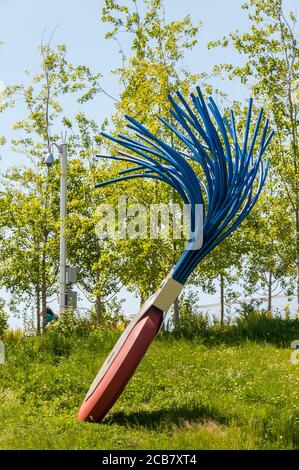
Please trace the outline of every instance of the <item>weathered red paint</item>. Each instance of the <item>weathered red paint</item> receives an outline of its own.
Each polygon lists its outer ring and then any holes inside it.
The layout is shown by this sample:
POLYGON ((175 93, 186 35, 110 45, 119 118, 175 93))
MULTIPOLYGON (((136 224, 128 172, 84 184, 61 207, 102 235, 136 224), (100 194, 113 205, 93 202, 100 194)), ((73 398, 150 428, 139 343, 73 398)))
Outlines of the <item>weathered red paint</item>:
POLYGON ((151 306, 133 328, 124 342, 114 356, 104 376, 99 378, 99 383, 95 385, 92 392, 88 392, 82 404, 77 417, 78 421, 93 421, 98 422, 102 420, 121 394, 130 379, 144 356, 160 328, 163 318, 163 312, 155 306, 151 306))

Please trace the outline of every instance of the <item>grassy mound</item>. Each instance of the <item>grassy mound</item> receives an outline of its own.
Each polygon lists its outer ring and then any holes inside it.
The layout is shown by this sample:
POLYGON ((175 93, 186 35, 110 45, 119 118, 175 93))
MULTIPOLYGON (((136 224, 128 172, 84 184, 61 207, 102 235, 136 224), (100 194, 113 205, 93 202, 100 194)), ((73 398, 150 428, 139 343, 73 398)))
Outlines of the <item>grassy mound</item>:
POLYGON ((11 340, 6 342, 6 364, 0 366, 0 449, 9 449, 286 449, 299 448, 299 367, 290 363, 291 350, 264 343, 246 341, 233 345, 218 344, 206 346, 200 338, 190 339, 176 338, 172 335, 162 336, 156 340, 140 367, 123 394, 102 424, 76 423, 76 414, 83 398, 94 376, 117 337, 117 333, 99 329, 82 336, 71 334, 63 336, 54 332, 39 338, 30 338, 26 340, 11 340))

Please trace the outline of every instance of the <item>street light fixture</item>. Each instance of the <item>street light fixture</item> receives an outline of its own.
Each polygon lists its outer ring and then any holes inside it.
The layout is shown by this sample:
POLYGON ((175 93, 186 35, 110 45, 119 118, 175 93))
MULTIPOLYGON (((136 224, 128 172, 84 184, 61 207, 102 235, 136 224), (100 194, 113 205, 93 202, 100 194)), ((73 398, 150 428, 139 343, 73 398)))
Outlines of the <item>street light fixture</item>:
POLYGON ((44 158, 44 163, 46 164, 48 168, 52 167, 54 163, 54 157, 52 153, 53 152, 49 152, 44 158))

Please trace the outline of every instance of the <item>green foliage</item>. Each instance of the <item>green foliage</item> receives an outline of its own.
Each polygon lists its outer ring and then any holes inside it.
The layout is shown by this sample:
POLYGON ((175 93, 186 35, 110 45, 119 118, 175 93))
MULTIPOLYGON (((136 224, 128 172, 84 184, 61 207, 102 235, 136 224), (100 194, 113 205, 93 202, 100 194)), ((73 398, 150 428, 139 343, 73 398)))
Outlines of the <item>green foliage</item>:
POLYGON ((77 334, 79 336, 83 336, 89 333, 93 328, 92 324, 88 318, 81 317, 75 312, 71 308, 67 308, 60 316, 58 320, 53 321, 48 324, 47 329, 47 334, 55 332, 62 337, 65 336, 69 336, 73 334, 77 334))
POLYGON ((59 124, 61 129, 71 129, 73 120, 65 116, 63 112, 62 100, 63 96, 71 95, 80 104, 90 101, 100 90, 98 82, 101 74, 92 74, 89 68, 83 65, 75 66, 69 63, 66 56, 66 46, 62 44, 53 49, 47 44, 42 44, 40 48, 41 63, 38 73, 31 77, 31 84, 27 88, 23 84, 10 86, 5 89, 3 103, 0 107, 0 113, 8 107, 13 107, 16 99, 22 97, 28 114, 21 120, 14 123, 14 129, 19 132, 18 137, 12 141, 17 150, 33 157, 43 156, 50 143, 59 141, 61 135, 52 133, 52 128, 59 124))
POLYGON ((15 300, 25 300, 32 305, 34 300, 37 316, 41 309, 40 298, 41 294, 45 298, 55 294, 57 287, 56 281, 58 274, 58 206, 56 197, 58 189, 57 174, 46 175, 38 168, 14 167, 6 172, 1 179, 3 190, 0 197, 0 206, 1 214, 0 229, 3 234, 0 246, 0 257, 6 261, 0 264, 1 285, 13 294, 15 300))
POLYGON ((299 312, 299 172, 298 122, 299 44, 296 29, 298 25, 295 13, 286 10, 283 0, 249 0, 242 6, 247 11, 250 24, 250 31, 243 32, 235 31, 219 41, 210 43, 210 47, 218 46, 225 47, 232 45, 237 53, 244 55, 244 62, 241 67, 226 63, 215 67, 216 74, 223 73, 233 80, 238 79, 250 88, 251 94, 263 104, 277 133, 271 147, 272 182, 267 192, 267 207, 263 206, 261 225, 265 226, 260 232, 256 251, 252 250, 252 256, 248 263, 253 262, 253 268, 258 278, 265 284, 264 278, 277 279, 285 284, 288 275, 296 279, 297 301, 299 312), (286 269, 286 278, 282 275, 286 269))
MULTIPOLYGON (((137 1, 121 4, 117 1, 105 0, 102 15, 102 20, 112 26, 112 30, 105 37, 115 39, 121 51, 122 65, 114 71, 119 75, 122 87, 119 101, 116 105, 116 111, 112 118, 116 132, 126 132, 124 118, 124 114, 129 114, 144 124, 154 133, 177 148, 178 142, 174 135, 161 125, 158 115, 172 120, 167 95, 179 89, 185 96, 189 94, 195 82, 204 77, 204 74, 193 74, 183 67, 178 67, 187 52, 196 45, 199 26, 193 24, 189 15, 182 19, 166 22, 163 0, 144 0, 142 12, 137 1), (130 40, 130 51, 124 50, 120 34, 128 33, 130 40)), ((176 261, 183 250, 184 240, 173 240, 170 236, 163 239, 139 239, 120 241, 116 244, 118 253, 126 267, 120 274, 120 278, 125 285, 144 300, 156 290, 167 273, 176 261)), ((140 203, 146 205, 173 202, 177 203, 179 199, 174 191, 160 182, 139 181, 127 182, 111 189, 103 189, 105 202, 116 201, 117 197, 124 194, 124 187, 129 204, 140 203), (111 200, 111 192, 115 194, 111 200)), ((127 164, 114 163, 112 167, 116 170, 126 168, 127 164)), ((115 146, 104 142, 110 151, 116 151, 115 146)))
POLYGON ((179 321, 173 323, 173 331, 164 333, 165 337, 173 336, 187 338, 211 346, 218 344, 229 344, 227 345, 241 344, 245 341, 252 341, 273 344, 278 347, 289 347, 292 341, 299 337, 299 320, 277 316, 273 317, 272 314, 266 311, 262 311, 252 304, 245 304, 236 313, 235 319, 222 325, 217 321, 211 321, 205 314, 189 309, 183 307, 179 321))
POLYGON ((245 262, 242 268, 243 272, 244 286, 247 294, 251 296, 257 292, 263 290, 267 292, 268 296, 268 310, 272 311, 272 296, 278 291, 284 291, 286 295, 291 296, 294 292, 295 288, 294 283, 295 272, 292 260, 294 257, 294 236, 293 223, 289 205, 285 199, 279 193, 279 180, 272 170, 270 169, 269 181, 260 197, 255 210, 244 222, 241 235, 241 243, 246 247, 247 254, 245 262))
POLYGON ((172 333, 177 337, 182 337, 186 338, 191 339, 199 335, 205 335, 207 329, 209 324, 208 316, 204 315, 198 310, 197 303, 198 299, 195 293, 191 291, 191 292, 180 297, 180 313, 179 318, 173 318, 173 329, 172 333))
MULTIPOLYGON (((0 265, 1 284, 14 296, 14 301, 26 301, 26 310, 31 307, 34 300, 37 329, 40 332, 40 311, 45 310, 48 298, 56 294, 58 290, 59 248, 59 190, 60 168, 58 157, 50 171, 42 165, 42 157, 48 153, 50 144, 60 142, 62 132, 68 131, 70 135, 68 139, 69 169, 68 201, 69 224, 67 224, 67 234, 71 242, 69 248, 69 261, 81 259, 83 264, 79 268, 79 281, 89 296, 95 295, 96 287, 99 291, 98 271, 102 266, 97 266, 99 255, 94 229, 94 220, 89 220, 95 206, 92 159, 98 144, 99 127, 94 120, 87 118, 81 105, 91 101, 100 90, 99 74, 93 74, 87 66, 75 66, 67 61, 67 53, 65 45, 59 45, 54 48, 43 44, 40 49, 40 65, 38 73, 32 76, 28 87, 22 84, 7 87, 4 91, 4 97, 0 107, 0 112, 5 110, 8 106, 14 106, 15 100, 21 98, 24 102, 25 116, 13 125, 16 136, 11 142, 14 150, 29 157, 29 165, 10 168, 3 176, 1 181, 3 188, 0 199, 0 233, 2 240, 0 247, 1 258, 7 261, 0 265), (65 116, 63 106, 64 100, 70 95, 78 103, 78 112, 72 116, 65 116), (81 152, 80 159, 76 156, 81 152)), ((111 275, 111 280, 106 285, 112 293, 115 280, 111 275)))
POLYGON ((24 331, 20 329, 13 329, 9 328, 5 330, 3 336, 3 340, 6 342, 14 342, 14 343, 22 341, 24 337, 24 331))
POLYGON ((102 315, 99 320, 96 309, 96 305, 90 309, 89 314, 92 322, 96 324, 103 323, 105 327, 113 329, 117 327, 121 329, 126 322, 125 318, 124 318, 122 309, 122 305, 124 301, 123 299, 119 300, 115 297, 106 304, 102 305, 102 315))
POLYGON ((299 319, 286 319, 279 316, 273 317, 271 313, 266 311, 260 311, 252 304, 246 304, 241 308, 243 309, 236 312, 240 314, 236 319, 236 327, 241 338, 245 337, 250 340, 269 342, 276 345, 285 347, 289 346, 294 339, 296 339, 299 334, 299 319))
MULTIPOLYGON (((104 164, 94 165, 93 145, 95 145, 96 135, 96 129, 82 129, 82 142, 85 142, 81 153, 80 158, 73 158, 69 166, 68 175, 70 181, 68 193, 69 202, 68 207, 68 225, 67 229, 68 249, 68 258, 70 263, 78 267, 78 284, 87 296, 89 300, 95 303, 95 316, 99 322, 103 318, 113 296, 121 289, 122 285, 119 278, 126 268, 123 258, 117 249, 114 240, 103 241, 97 236, 96 227, 100 219, 97 208, 102 201, 101 197, 94 187, 97 182, 111 175, 111 170, 104 164)), ((113 202, 108 193, 107 203, 113 202)))

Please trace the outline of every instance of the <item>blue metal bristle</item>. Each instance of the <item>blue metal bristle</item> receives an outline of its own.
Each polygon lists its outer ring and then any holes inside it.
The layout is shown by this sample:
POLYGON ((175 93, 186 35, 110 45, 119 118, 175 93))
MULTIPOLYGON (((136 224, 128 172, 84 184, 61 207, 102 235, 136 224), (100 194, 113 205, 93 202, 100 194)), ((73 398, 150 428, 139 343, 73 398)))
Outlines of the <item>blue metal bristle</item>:
POLYGON ((267 119, 262 130, 258 151, 255 150, 264 110, 260 110, 251 139, 249 142, 253 100, 249 100, 247 116, 243 141, 240 147, 236 128, 234 112, 230 110, 230 122, 225 118, 211 97, 206 104, 199 86, 196 94, 191 94, 192 108, 178 91, 177 95, 178 103, 169 95, 169 100, 172 106, 171 113, 178 124, 178 128, 164 118, 160 118, 161 122, 173 132, 185 148, 186 152, 176 150, 150 132, 147 128, 130 116, 125 116, 138 141, 120 133, 117 138, 102 131, 102 135, 134 153, 119 152, 120 156, 99 155, 99 157, 125 161, 137 165, 119 172, 120 177, 95 185, 101 187, 116 182, 137 178, 153 178, 165 182, 177 191, 184 203, 190 205, 191 229, 194 232, 196 206, 201 203, 204 207, 203 216, 203 245, 198 249, 190 249, 196 241, 191 239, 174 268, 171 276, 183 285, 199 262, 225 238, 236 229, 253 208, 259 196, 265 182, 268 170, 268 159, 263 164, 262 157, 274 135, 274 131, 268 132, 269 123, 267 119), (194 171, 194 161, 202 167, 204 182, 194 171), (193 162, 192 167, 188 160, 193 162))

